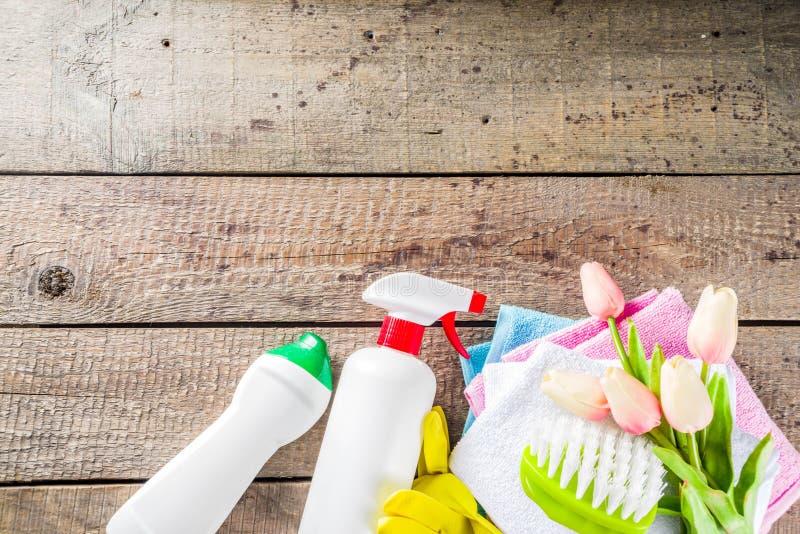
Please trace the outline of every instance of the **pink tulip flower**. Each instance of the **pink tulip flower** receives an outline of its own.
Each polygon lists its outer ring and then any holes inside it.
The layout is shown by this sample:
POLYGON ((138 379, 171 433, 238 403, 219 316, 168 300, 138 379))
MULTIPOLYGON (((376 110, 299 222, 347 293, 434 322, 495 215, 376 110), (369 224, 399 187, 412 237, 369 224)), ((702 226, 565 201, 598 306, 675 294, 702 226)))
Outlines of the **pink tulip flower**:
POLYGON ((658 400, 650 389, 641 382, 620 368, 612 367, 607 370, 605 374, 600 380, 601 386, 610 406, 612 416, 619 426, 627 432, 636 435, 647 433, 661 423, 661 411, 658 400))
POLYGON ((710 284, 702 293, 688 329, 687 340, 688 347, 693 355, 708 364, 724 363, 730 358, 736 344, 738 331, 737 312, 738 300, 736 294, 731 288, 723 287, 715 290, 710 284))
POLYGON ((616 318, 622 313, 625 303, 623 293, 617 284, 600 263, 592 262, 581 265, 580 276, 584 301, 588 312, 597 319, 605 321, 610 317, 616 318))
POLYGON ((598 377, 566 370, 550 370, 544 376, 540 386, 541 390, 562 407, 583 418, 595 421, 603 419, 609 413, 609 407, 598 377))
POLYGON ((681 356, 676 356, 664 362, 661 372, 661 401, 664 415, 670 426, 681 432, 693 433, 703 429, 710 423, 713 417, 713 409, 710 398, 705 386, 691 364, 681 356))

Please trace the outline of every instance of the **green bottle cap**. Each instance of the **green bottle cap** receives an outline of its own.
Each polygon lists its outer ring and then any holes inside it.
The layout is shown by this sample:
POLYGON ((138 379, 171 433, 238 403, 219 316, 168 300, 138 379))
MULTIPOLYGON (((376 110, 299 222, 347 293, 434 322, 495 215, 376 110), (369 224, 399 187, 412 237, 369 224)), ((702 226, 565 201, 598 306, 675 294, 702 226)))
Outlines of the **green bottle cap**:
POLYGON ((332 377, 330 361, 325 341, 320 337, 310 332, 306 332, 299 337, 298 341, 269 350, 267 354, 280 356, 296 364, 308 372, 328 389, 332 391, 332 377))

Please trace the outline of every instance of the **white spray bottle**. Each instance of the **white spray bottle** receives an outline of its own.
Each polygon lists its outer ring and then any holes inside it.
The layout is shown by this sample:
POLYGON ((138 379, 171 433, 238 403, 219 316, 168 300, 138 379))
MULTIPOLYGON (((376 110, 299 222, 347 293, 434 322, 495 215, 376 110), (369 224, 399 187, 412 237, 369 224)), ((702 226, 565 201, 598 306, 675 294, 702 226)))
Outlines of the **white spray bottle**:
POLYGON ((394 491, 411 487, 421 448, 422 420, 432 407, 436 388, 436 381, 432 370, 416 357, 419 353, 425 327, 440 319, 448 339, 462 356, 469 357, 455 334, 455 311, 482 313, 486 298, 483 294, 414 273, 398 273, 380 279, 368 287, 363 296, 363 300, 388 310, 376 345, 358 350, 347 359, 340 378, 298 534, 374 534, 383 502, 394 491))
POLYGON ((323 414, 329 402, 332 383, 330 363, 325 342, 313 333, 305 333, 294 343, 274 349, 260 356, 246 372, 236 389, 231 404, 219 418, 148 481, 115 513, 107 527, 107 534, 166 534, 185 533, 200 534, 216 532, 269 457, 280 447, 297 439, 308 431, 323 414))

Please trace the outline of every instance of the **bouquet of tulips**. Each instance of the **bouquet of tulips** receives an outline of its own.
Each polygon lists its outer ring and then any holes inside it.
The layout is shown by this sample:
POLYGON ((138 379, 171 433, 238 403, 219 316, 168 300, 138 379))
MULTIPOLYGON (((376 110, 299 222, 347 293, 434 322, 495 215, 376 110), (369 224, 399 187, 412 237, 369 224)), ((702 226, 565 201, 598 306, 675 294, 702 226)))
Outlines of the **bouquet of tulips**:
POLYGON ((617 424, 628 433, 647 436, 654 444, 653 451, 679 484, 679 496, 665 496, 659 503, 659 513, 681 516, 689 532, 702 534, 715 532, 752 533, 756 506, 756 495, 773 452, 772 435, 765 436, 752 451, 737 477, 734 472, 732 457, 732 439, 733 423, 728 386, 724 374, 708 372, 710 364, 725 363, 732 354, 737 339, 737 297, 732 289, 705 287, 688 330, 687 344, 692 354, 703 362, 700 373, 679 354, 667 359, 657 344, 649 360, 633 322, 629 319, 627 350, 620 337, 615 319, 624 311, 624 297, 617 284, 599 263, 586 263, 580 271, 584 299, 589 313, 596 318, 607 321, 622 368, 612 367, 601 378, 564 371, 552 370, 545 375, 541 389, 563 407, 586 419, 601 420, 610 412, 617 424))

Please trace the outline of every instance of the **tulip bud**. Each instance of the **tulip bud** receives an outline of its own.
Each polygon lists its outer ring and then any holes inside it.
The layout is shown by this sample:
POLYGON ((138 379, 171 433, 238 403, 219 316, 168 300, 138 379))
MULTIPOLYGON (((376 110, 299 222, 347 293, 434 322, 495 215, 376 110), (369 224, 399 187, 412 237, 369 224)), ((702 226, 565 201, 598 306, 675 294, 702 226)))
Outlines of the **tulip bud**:
POLYGON ((609 404, 613 418, 622 429, 629 433, 638 435, 648 432, 661 423, 661 412, 658 400, 650 389, 641 382, 620 368, 610 367, 600 380, 601 386, 609 404))
POLYGON ((703 429, 710 423, 713 417, 713 409, 710 398, 705 386, 691 364, 681 356, 676 356, 663 363, 661 371, 661 402, 664 414, 670 426, 681 432, 693 433, 703 429))
POLYGON ((621 289, 600 263, 592 262, 581 265, 580 273, 583 296, 586 307, 590 314, 597 319, 605 321, 610 317, 618 317, 623 311, 625 302, 621 289))
POLYGON ((726 287, 715 289, 709 284, 702 293, 688 329, 687 340, 688 347, 693 355, 708 364, 725 363, 732 353, 736 344, 738 328, 737 317, 737 309, 738 301, 735 291, 726 287))
POLYGON ((564 370, 549 370, 543 377, 540 389, 560 406, 583 418, 595 421, 603 419, 609 413, 609 407, 598 378, 590 375, 564 370))

